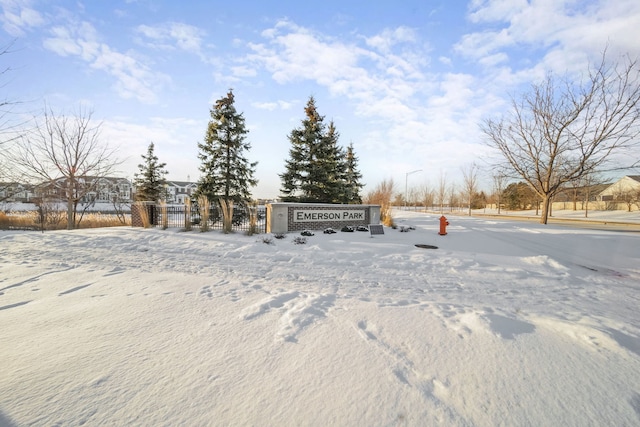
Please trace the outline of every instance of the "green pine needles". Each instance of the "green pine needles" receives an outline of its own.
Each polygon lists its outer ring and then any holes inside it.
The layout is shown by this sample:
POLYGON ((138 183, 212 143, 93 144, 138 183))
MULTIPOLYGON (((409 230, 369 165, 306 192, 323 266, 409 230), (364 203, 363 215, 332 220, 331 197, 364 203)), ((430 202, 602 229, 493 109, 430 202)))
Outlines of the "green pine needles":
POLYGON ((251 146, 246 140, 248 131, 245 125, 245 120, 242 113, 238 113, 235 107, 233 93, 230 89, 227 95, 217 100, 210 112, 211 118, 209 122, 203 142, 198 144, 199 152, 198 158, 201 162, 200 170, 202 173, 195 196, 206 196, 210 202, 214 202, 220 199, 228 203, 239 205, 245 205, 251 197, 250 188, 256 185, 257 181, 254 177, 257 162, 250 162, 245 153, 250 150, 251 146))
POLYGON ((165 169, 166 163, 160 163, 158 158, 155 154, 154 142, 151 142, 148 147, 147 154, 141 156, 144 162, 138 165, 139 172, 135 174, 134 181, 134 186, 136 190, 135 198, 139 201, 158 201, 166 199, 165 189, 166 181, 165 176, 168 172, 165 169))
POLYGON ((352 144, 345 150, 338 145, 339 134, 332 120, 325 126, 324 119, 317 111, 314 98, 310 97, 305 109, 306 118, 302 122, 302 126, 291 131, 289 138, 291 145, 288 158, 285 162, 285 172, 279 175, 282 183, 281 190, 283 200, 293 202, 338 203, 361 203, 360 191, 363 186, 361 182, 362 176, 358 170, 357 165, 358 160, 354 152, 352 144))

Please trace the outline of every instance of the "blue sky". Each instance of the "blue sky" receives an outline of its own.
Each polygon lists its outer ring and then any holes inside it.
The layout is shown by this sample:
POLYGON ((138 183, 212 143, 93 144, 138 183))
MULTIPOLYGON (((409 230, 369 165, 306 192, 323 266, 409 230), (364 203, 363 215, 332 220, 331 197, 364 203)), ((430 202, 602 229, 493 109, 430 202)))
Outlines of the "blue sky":
POLYGON ((25 112, 37 112, 46 103, 56 111, 71 114, 81 106, 91 108, 96 119, 102 121, 102 139, 119 149, 122 176, 133 177, 150 141, 154 141, 159 159, 167 164, 170 180, 198 179, 197 143, 203 140, 212 103, 233 88, 237 109, 244 114, 252 147, 247 157, 258 162, 257 175, 260 182, 253 192, 255 197, 277 197, 289 147, 288 134, 301 124, 308 96, 314 96, 319 113, 336 124, 343 147, 353 142, 368 189, 391 177, 402 192, 407 178, 410 186, 436 185, 442 176, 451 184, 461 183, 461 170, 475 161, 487 177, 491 172, 484 162, 490 156, 478 127, 484 118, 498 116, 508 105, 510 94, 517 94, 550 71, 562 74, 583 72, 606 48, 610 59, 626 53, 640 57, 640 3, 636 0, 503 0, 327 1, 319 2, 240 0, 234 2, 153 0, 74 1, 0 0, 0 40, 11 45, 11 53, 0 56, 3 68, 10 67, 1 90, 6 99, 19 100, 25 112))

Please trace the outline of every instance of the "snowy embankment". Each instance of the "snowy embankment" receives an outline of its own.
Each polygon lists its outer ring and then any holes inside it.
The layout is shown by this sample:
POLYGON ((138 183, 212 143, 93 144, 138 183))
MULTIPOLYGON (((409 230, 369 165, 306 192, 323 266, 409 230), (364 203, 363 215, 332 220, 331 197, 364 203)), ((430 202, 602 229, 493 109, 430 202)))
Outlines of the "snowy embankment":
POLYGON ((117 228, 36 233, 0 231, 0 426, 78 425, 345 425, 539 425, 640 425, 640 234, 578 229, 549 225, 453 216, 446 237, 437 235, 437 216, 398 211, 398 224, 416 228, 406 233, 388 229, 380 237, 361 232, 308 236, 306 244, 293 244, 293 234, 269 244, 262 241, 270 235, 247 236, 151 229, 117 228), (439 249, 420 249, 415 244, 437 245, 439 249))

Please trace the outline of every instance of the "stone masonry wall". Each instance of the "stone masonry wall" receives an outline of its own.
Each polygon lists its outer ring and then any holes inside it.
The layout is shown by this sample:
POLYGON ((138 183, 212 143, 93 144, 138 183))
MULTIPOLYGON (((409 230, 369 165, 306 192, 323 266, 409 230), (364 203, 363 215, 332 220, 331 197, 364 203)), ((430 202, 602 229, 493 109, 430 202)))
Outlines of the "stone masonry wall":
POLYGON ((310 206, 309 210, 320 211, 324 210, 329 211, 334 211, 338 209, 342 211, 365 211, 365 217, 364 221, 328 221, 306 222, 294 222, 294 211, 299 210, 306 210, 299 205, 288 207, 288 215, 289 231, 302 231, 306 229, 311 230, 323 230, 330 227, 338 231, 345 226, 369 225, 370 221, 370 210, 359 205, 349 206, 342 205, 334 206, 329 205, 327 206, 310 206))

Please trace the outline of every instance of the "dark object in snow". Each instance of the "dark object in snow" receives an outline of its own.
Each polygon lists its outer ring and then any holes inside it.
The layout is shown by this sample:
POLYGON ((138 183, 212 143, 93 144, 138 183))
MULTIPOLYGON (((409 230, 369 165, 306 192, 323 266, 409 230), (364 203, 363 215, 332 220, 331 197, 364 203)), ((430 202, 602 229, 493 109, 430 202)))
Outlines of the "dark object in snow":
POLYGON ((286 237, 287 236, 283 233, 278 233, 274 234, 274 236, 276 239, 282 239, 286 237))
POLYGON ((384 235, 384 229, 382 225, 378 224, 371 224, 369 227, 370 232, 372 237, 374 236, 372 235, 384 235))
POLYGON ((298 236, 294 238, 293 243, 296 244, 306 244, 307 240, 305 237, 302 237, 298 236))
POLYGON ((301 235, 304 236, 314 236, 314 233, 308 230, 305 230, 301 232, 301 235))
POLYGON ((363 225, 359 225, 359 227, 358 225, 356 229, 357 231, 361 231, 368 232, 369 231, 368 227, 367 227, 363 225))
POLYGON ((438 247, 436 246, 424 244, 415 244, 415 246, 419 248, 430 249, 438 249, 438 247))
POLYGON ((342 227, 341 231, 344 232, 354 232, 354 227, 350 226, 345 226, 343 227, 342 227))
POLYGON ((326 228, 323 232, 325 234, 333 234, 337 233, 334 229, 329 227, 330 228, 326 228))

